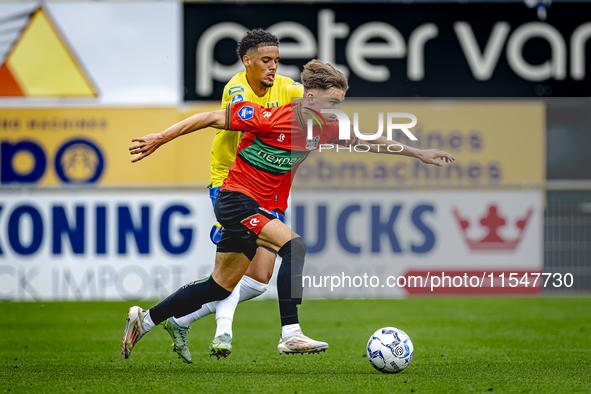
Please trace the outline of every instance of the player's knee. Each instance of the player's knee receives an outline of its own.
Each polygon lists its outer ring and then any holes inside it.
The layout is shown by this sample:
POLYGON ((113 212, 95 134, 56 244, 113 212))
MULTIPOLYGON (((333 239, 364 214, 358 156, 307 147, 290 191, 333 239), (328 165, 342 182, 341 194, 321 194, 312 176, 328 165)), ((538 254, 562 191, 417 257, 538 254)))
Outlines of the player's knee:
POLYGON ((297 237, 292 239, 282 246, 279 252, 280 257, 284 258, 289 255, 293 258, 297 256, 297 257, 301 256, 301 257, 305 256, 307 249, 307 245, 301 237, 297 237))
POLYGON ((296 255, 301 256, 305 255, 307 251, 307 246, 305 242, 301 237, 298 237, 291 240, 291 245, 292 253, 296 255))
POLYGON ((273 275, 273 267, 271 267, 271 268, 267 270, 265 277, 260 279, 266 279, 264 280, 259 281, 264 284, 268 285, 273 275))
MULTIPOLYGON (((273 273, 274 260, 269 265, 267 261, 261 261, 259 255, 260 251, 257 251, 257 257, 254 259, 245 273, 245 277, 246 276, 260 283, 268 284, 271 277, 273 273)), ((273 259, 275 258, 275 254, 273 254, 273 259)))

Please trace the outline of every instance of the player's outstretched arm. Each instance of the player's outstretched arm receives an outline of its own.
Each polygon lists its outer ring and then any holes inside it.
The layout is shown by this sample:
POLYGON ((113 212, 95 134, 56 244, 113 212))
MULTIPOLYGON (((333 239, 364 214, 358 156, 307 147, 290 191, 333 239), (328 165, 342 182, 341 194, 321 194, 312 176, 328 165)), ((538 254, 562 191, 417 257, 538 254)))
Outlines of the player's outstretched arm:
POLYGON ((132 163, 139 161, 153 153, 160 146, 180 136, 208 127, 221 128, 225 128, 226 110, 205 112, 194 115, 180 122, 157 134, 149 134, 143 137, 133 138, 132 141, 138 143, 130 147, 129 150, 131 155, 138 155, 131 160, 132 163))
POLYGON ((455 161, 455 157, 444 151, 437 149, 421 149, 410 147, 393 140, 388 140, 386 137, 382 136, 374 140, 368 141, 357 138, 354 144, 363 144, 369 146, 371 152, 380 153, 404 155, 404 156, 415 157, 427 164, 432 164, 438 166, 443 166, 442 160, 448 163, 455 161), (399 145, 394 149, 389 150, 385 147, 389 145, 399 145))

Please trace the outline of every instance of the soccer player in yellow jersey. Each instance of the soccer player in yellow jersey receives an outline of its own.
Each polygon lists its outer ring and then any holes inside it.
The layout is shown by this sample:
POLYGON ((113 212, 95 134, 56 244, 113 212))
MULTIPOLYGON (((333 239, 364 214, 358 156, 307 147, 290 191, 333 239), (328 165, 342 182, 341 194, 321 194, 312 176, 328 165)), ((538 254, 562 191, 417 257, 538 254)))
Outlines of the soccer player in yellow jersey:
MULTIPOLYGON (((256 48, 261 41, 268 40, 276 37, 262 30, 255 30, 248 33, 239 43, 238 52, 244 62, 246 70, 233 76, 224 89, 221 108, 225 111, 227 103, 235 103, 245 101, 253 102, 267 108, 280 106, 289 103, 295 98, 301 98, 303 94, 303 87, 301 83, 296 82, 290 78, 276 74, 277 64, 279 58, 278 41, 261 44, 270 44, 256 48)), ((228 174, 230 168, 236 157, 236 153, 242 134, 227 130, 217 130, 211 153, 211 188, 220 187, 228 174)))
MULTIPOLYGON (((276 74, 279 58, 278 41, 277 37, 261 29, 248 31, 238 44, 237 52, 245 67, 245 71, 235 75, 224 88, 221 109, 225 109, 227 104, 245 101, 252 102, 265 107, 276 107, 289 103, 295 98, 303 97, 303 85, 290 78, 276 74)), ((224 300, 207 304, 197 311, 180 318, 169 318, 162 323, 174 340, 174 349, 185 362, 191 362, 187 338, 188 328, 191 323, 211 313, 216 313, 217 327, 215 337, 210 346, 210 355, 227 357, 232 349, 232 323, 234 311, 238 303, 258 296, 266 292, 273 271, 276 254, 260 246, 256 254, 244 276, 230 296, 224 300)), ((231 166, 235 159, 238 146, 243 133, 218 129, 213 144, 211 155, 211 173, 210 196, 214 204, 221 185, 228 175, 231 166)), ((287 337, 300 329, 298 323, 282 327, 282 337, 287 337)), ((216 223, 211 232, 212 241, 217 244, 221 235, 221 226, 216 223)), ((271 204, 266 208, 283 221, 283 212, 271 204)), ((287 195, 278 198, 287 199, 287 195)))

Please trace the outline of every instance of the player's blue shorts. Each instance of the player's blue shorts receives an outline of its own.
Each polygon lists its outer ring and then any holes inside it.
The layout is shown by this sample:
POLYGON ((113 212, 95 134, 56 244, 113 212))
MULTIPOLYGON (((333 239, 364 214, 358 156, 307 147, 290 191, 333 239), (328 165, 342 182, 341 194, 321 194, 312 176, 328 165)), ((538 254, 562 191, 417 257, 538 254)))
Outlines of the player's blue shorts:
MULTIPOLYGON (((212 228, 210 232, 210 238, 214 244, 218 244, 221 238, 222 227, 219 223, 215 223, 212 228)), ((220 186, 213 187, 209 186, 209 193, 212 204, 215 208, 215 202, 217 197, 219 193, 220 186)), ((274 211, 270 212, 276 217, 283 223, 285 223, 285 218, 284 214, 274 211)))

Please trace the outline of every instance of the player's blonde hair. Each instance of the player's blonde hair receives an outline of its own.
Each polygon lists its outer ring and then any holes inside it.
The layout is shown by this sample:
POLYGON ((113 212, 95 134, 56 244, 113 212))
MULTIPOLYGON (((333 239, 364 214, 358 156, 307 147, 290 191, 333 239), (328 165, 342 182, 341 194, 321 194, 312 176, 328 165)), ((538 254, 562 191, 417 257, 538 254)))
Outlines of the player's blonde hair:
POLYGON ((332 88, 336 88, 346 92, 348 89, 348 84, 347 77, 341 72, 328 63, 324 63, 320 60, 314 59, 309 62, 304 66, 304 70, 301 74, 301 80, 305 90, 317 89, 324 90, 328 90, 332 88))

